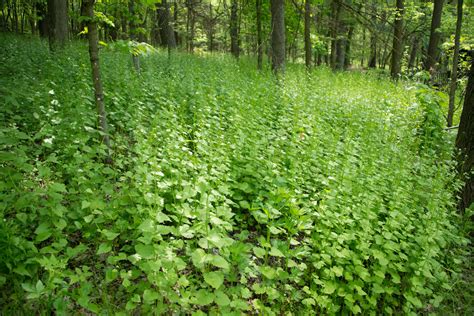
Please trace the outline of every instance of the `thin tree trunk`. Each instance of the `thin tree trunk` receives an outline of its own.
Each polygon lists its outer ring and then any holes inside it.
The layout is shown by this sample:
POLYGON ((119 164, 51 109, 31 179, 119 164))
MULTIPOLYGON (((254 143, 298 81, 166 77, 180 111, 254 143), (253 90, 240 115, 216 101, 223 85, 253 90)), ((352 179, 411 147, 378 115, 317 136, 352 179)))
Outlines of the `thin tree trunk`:
POLYGON ((232 0, 231 4, 230 25, 231 48, 231 50, 232 55, 236 58, 239 58, 240 49, 239 46, 239 42, 238 21, 238 1, 236 0, 232 0))
POLYGON ((337 42, 338 32, 340 27, 339 26, 340 7, 341 7, 339 0, 333 0, 331 4, 331 16, 332 14, 331 23, 331 47, 330 62, 331 68, 335 69, 337 64, 337 42))
POLYGON ((400 75, 401 69, 401 61, 403 53, 403 32, 404 0, 396 0, 396 13, 394 24, 394 31, 392 51, 391 68, 391 75, 393 79, 397 79, 400 75))
POLYGON ((456 146, 460 152, 460 172, 465 181, 465 185, 462 189, 461 198, 459 205, 459 209, 463 212, 467 208, 474 202, 474 174, 473 170, 474 164, 474 59, 472 59, 468 79, 465 98, 459 126, 458 134, 456 140, 456 146))
MULTIPOLYGON (((131 18, 129 22, 129 33, 130 38, 132 41, 136 41, 137 37, 136 31, 135 12, 135 0, 129 0, 128 7, 129 5, 129 11, 131 18)), ((133 65, 138 74, 139 72, 140 74, 140 63, 139 56, 133 53, 132 54, 132 59, 133 65)))
POLYGON ((440 35, 439 29, 441 25, 441 21, 442 11, 444 0, 434 0, 434 6, 432 18, 431 22, 430 35, 428 50, 426 58, 424 65, 424 70, 432 72, 433 68, 434 69, 438 59, 439 52, 438 47, 441 34, 440 35))
POLYGON ((351 65, 351 44, 355 26, 353 25, 352 24, 349 28, 346 44, 345 51, 344 65, 344 69, 346 69, 350 67, 351 65))
POLYGON ((417 53, 419 42, 419 36, 417 35, 415 35, 413 39, 412 45, 409 58, 408 64, 408 68, 410 71, 414 68, 416 60, 417 53))
POLYGON ((284 9, 284 0, 271 0, 271 20, 272 30, 271 34, 272 42, 272 69, 274 73, 283 73, 285 70, 285 32, 284 9))
POLYGON ((305 0, 304 24, 304 36, 305 58, 305 64, 308 69, 311 67, 312 52, 310 28, 311 22, 311 9, 310 0, 305 0))
POLYGON ((262 0, 256 0, 256 16, 257 22, 256 20, 257 28, 257 67, 259 70, 262 69, 263 56, 262 37, 262 26, 261 19, 262 11, 261 13, 262 0))
POLYGON ((89 53, 92 72, 92 78, 95 94, 95 101, 97 108, 100 129, 103 134, 103 141, 107 148, 107 155, 106 160, 109 164, 111 162, 110 151, 110 139, 108 133, 108 129, 106 113, 104 102, 104 95, 103 91, 100 71, 99 56, 98 39, 97 24, 94 19, 94 6, 95 0, 83 0, 84 2, 86 13, 90 20, 87 21, 88 31, 89 53))
POLYGON ((457 86, 457 75, 459 55, 460 39, 461 29, 462 25, 463 5, 463 0, 458 0, 457 5, 457 18, 455 36, 455 43, 453 57, 453 62, 452 67, 450 88, 449 95, 449 104, 447 120, 447 126, 451 127, 453 123, 454 110, 455 94, 457 86))

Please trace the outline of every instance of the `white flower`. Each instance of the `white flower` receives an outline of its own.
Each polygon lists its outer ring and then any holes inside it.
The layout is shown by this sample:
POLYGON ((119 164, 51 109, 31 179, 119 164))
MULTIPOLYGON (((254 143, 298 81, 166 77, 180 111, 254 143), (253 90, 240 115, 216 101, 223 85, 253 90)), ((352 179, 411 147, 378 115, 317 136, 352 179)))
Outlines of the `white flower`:
POLYGON ((54 95, 55 93, 53 89, 52 88, 49 92, 50 95, 54 95))

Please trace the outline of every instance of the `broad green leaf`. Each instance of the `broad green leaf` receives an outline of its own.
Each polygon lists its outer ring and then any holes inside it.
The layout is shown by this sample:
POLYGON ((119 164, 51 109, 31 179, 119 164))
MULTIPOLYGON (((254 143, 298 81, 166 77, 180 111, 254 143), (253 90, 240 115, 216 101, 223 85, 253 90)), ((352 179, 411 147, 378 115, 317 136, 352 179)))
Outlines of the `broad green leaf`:
POLYGON ((204 273, 204 279, 207 284, 211 285, 214 289, 218 289, 222 284, 224 280, 224 275, 223 273, 219 271, 214 271, 216 272, 212 272, 204 273))

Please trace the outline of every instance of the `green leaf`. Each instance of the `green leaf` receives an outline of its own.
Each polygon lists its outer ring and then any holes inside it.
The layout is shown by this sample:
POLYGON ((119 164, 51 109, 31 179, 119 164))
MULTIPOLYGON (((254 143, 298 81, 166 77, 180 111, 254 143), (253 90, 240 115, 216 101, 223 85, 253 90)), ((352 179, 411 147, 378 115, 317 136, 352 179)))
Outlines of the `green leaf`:
POLYGON ((146 304, 150 304, 152 303, 159 298, 159 293, 153 290, 146 289, 143 294, 143 302, 146 304))
POLYGON ((222 257, 218 255, 213 255, 210 261, 210 263, 216 267, 221 268, 225 270, 228 270, 230 267, 228 262, 222 257))
POLYGON ((230 300, 229 298, 224 292, 220 291, 216 291, 215 294, 215 301, 217 305, 222 306, 227 306, 230 304, 230 300))
POLYGON ((337 285, 333 282, 329 281, 325 281, 324 283, 324 287, 323 291, 325 294, 329 294, 329 295, 334 293, 337 287, 337 285))
POLYGON ((260 267, 259 268, 260 272, 267 278, 270 279, 270 280, 275 278, 276 274, 276 270, 271 267, 267 266, 262 266, 260 267))
POLYGON ((278 248, 274 247, 272 247, 269 253, 271 256, 278 257, 285 257, 285 256, 278 248))
POLYGON ((137 244, 136 246, 135 244, 135 249, 138 255, 143 258, 145 259, 149 259, 154 257, 155 253, 153 245, 137 244))
POLYGON ((223 273, 219 271, 214 271, 216 272, 212 272, 204 273, 204 279, 207 284, 211 285, 214 289, 218 289, 223 283, 224 279, 224 275, 223 273))
POLYGON ((35 232, 37 235, 35 239, 36 242, 41 242, 49 238, 52 234, 52 232, 50 227, 48 223, 44 223, 44 222, 40 224, 35 231, 35 232))
POLYGON ((258 247, 253 247, 253 251, 255 255, 259 258, 264 258, 266 253, 266 250, 262 248, 258 247))
POLYGON ((112 248, 112 245, 109 243, 101 243, 98 248, 97 253, 98 255, 110 252, 112 248))
POLYGON ((194 302, 195 304, 203 306, 211 304, 214 300, 215 296, 214 293, 211 292, 205 289, 201 289, 197 291, 194 298, 194 302))

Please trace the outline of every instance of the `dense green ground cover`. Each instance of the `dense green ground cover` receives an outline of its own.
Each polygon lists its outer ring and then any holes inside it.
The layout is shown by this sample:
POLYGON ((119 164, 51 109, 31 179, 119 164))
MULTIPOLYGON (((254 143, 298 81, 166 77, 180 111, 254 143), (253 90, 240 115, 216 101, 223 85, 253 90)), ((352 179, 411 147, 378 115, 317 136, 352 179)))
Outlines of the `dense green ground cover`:
POLYGON ((62 313, 91 312, 102 314, 123 313, 226 314, 257 313, 269 314, 360 313, 434 312, 457 279, 461 247, 464 243, 456 219, 452 192, 457 187, 450 155, 452 143, 445 131, 436 93, 405 83, 396 84, 367 74, 354 73, 334 74, 321 68, 308 75, 300 68, 291 66, 284 81, 277 83, 268 72, 257 73, 249 60, 237 63, 225 56, 204 57, 158 54, 142 59, 142 76, 134 74, 129 55, 105 49, 101 55, 113 146, 113 165, 102 163, 105 150, 97 130, 86 47, 76 43, 62 54, 50 55, 44 43, 3 36, 0 40, 0 94, 2 98, 0 136, 0 253, 0 304, 2 313, 37 311, 62 313))

